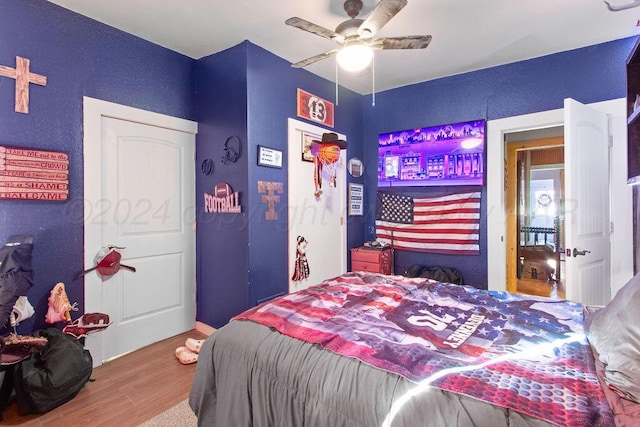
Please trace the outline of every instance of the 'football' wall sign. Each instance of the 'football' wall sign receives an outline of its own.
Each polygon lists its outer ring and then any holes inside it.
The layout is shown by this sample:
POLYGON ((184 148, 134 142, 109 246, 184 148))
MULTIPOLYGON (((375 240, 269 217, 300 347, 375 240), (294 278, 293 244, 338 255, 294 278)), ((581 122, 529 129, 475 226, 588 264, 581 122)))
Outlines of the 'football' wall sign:
POLYGON ((239 204, 239 192, 232 192, 231 187, 226 183, 221 182, 215 185, 212 194, 204 193, 204 213, 241 213, 241 207, 239 204))
POLYGON ((297 91, 297 113, 298 117, 305 118, 322 124, 332 128, 334 127, 334 104, 317 96, 298 88, 297 91))

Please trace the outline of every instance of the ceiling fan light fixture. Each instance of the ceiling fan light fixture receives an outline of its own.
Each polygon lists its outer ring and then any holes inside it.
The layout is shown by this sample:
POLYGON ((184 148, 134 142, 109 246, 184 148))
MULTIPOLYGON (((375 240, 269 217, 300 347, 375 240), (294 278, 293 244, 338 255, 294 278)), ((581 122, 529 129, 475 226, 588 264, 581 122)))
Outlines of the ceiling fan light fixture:
POLYGON ((369 66, 373 58, 373 49, 358 40, 355 40, 347 44, 337 53, 337 61, 341 68, 350 72, 357 72, 362 70, 369 66))

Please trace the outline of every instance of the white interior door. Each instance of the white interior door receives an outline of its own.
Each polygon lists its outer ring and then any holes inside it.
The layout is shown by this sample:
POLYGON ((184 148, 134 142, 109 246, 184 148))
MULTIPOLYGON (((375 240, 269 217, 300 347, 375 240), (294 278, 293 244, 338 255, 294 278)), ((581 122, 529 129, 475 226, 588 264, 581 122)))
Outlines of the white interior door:
POLYGON ((609 156, 609 142, 608 119, 606 115, 571 99, 565 99, 564 109, 565 115, 565 195, 566 295, 568 299, 591 305, 605 305, 611 298, 610 273, 609 156))
POLYGON ((85 277, 85 311, 109 314, 112 325, 104 331, 88 337, 87 343, 96 364, 191 329, 195 323, 195 176, 194 165, 195 131, 192 122, 183 121, 177 130, 170 125, 177 119, 147 115, 129 108, 115 115, 88 111, 85 105, 85 267, 93 266, 95 253, 106 245, 123 246, 121 263, 135 267, 136 273, 123 269, 106 280, 93 271, 85 277))
MULTIPOLYGON (((323 175, 322 192, 319 198, 315 198, 314 167, 312 162, 302 160, 303 140, 311 135, 321 138, 323 133, 332 131, 289 118, 288 165, 288 182, 289 264, 289 291, 293 292, 317 284, 323 280, 345 273, 346 269, 346 150, 342 150, 337 166, 335 187, 330 185, 326 171, 323 175), (309 269, 309 277, 301 281, 291 281, 294 272, 296 253, 297 236, 304 236, 307 242, 306 253, 309 269)), ((344 135, 338 134, 340 138, 346 140, 344 135)))

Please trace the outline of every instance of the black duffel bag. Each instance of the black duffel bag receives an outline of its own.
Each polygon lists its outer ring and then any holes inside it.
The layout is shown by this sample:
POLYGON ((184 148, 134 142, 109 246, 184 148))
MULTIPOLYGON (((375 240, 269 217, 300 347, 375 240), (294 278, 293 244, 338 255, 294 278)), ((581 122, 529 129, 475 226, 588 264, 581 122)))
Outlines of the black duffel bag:
POLYGON ((50 328, 45 330, 39 331, 39 335, 47 338, 47 344, 43 349, 35 352, 27 359, 14 366, 13 379, 18 409, 21 414, 43 413, 55 408, 74 398, 90 378, 92 373, 92 359, 90 354, 77 339, 54 328, 50 328))
POLYGON ((450 283, 460 285, 464 283, 463 275, 460 271, 453 267, 443 266, 435 265, 437 266, 428 266, 422 269, 418 277, 427 278, 442 282, 450 283))

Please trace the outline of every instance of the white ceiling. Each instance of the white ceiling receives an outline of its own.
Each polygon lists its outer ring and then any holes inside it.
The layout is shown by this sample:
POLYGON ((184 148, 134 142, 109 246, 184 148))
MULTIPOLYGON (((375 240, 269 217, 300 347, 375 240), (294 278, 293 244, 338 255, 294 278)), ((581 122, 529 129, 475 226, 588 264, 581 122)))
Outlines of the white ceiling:
MULTIPOLYGON (((433 35, 431 45, 423 50, 395 50, 375 51, 375 92, 536 57, 636 35, 639 31, 640 7, 613 12, 600 0, 409 0, 408 5, 375 35, 379 36, 433 35)), ((334 48, 334 42, 283 24, 288 17, 297 16, 332 30, 348 17, 343 9, 343 0, 49 0, 49 1, 196 59, 221 51, 247 40, 292 63, 334 48)), ((357 75, 339 74, 339 84, 361 94, 373 93, 371 69, 357 75)), ((335 82, 335 58, 329 58, 311 65, 306 70, 335 82)), ((364 6, 359 18, 366 17, 379 0, 363 0, 364 6)), ((633 0, 610 0, 611 6, 623 6, 633 0)))

